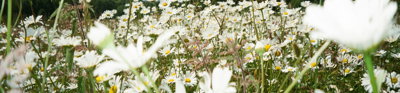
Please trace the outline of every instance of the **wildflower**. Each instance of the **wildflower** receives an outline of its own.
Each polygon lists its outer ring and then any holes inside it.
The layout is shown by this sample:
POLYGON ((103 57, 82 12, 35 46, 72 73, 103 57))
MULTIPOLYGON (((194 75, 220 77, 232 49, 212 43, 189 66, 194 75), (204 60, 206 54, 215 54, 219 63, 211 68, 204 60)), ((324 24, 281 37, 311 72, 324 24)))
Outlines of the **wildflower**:
POLYGON ((341 55, 337 57, 337 60, 342 63, 352 63, 355 59, 351 56, 348 54, 344 54, 346 55, 341 55))
POLYGON ((244 59, 248 62, 253 62, 254 58, 255 59, 251 53, 249 53, 245 55, 244 59))
POLYGON ((353 72, 354 72, 353 68, 349 67, 347 67, 342 70, 341 71, 343 74, 345 76, 353 72))
POLYGON ((43 22, 41 22, 42 15, 40 15, 36 17, 35 17, 32 15, 24 19, 23 23, 25 27, 29 27, 31 24, 38 23, 43 24, 43 22))
POLYGON ((393 42, 397 41, 400 35, 400 25, 395 25, 387 32, 389 32, 388 35, 384 40, 390 43, 393 42))
POLYGON ((400 78, 400 74, 395 73, 397 72, 393 72, 391 73, 388 75, 387 75, 386 80, 385 84, 386 83, 388 87, 393 88, 399 88, 400 86, 400 81, 399 83, 400 78))
POLYGON ((171 48, 171 46, 167 46, 165 47, 161 50, 158 52, 160 53, 164 56, 166 56, 172 53, 173 53, 175 48, 171 48))
POLYGON ((115 14, 118 12, 115 10, 106 10, 106 12, 105 10, 101 16, 100 16, 98 20, 100 20, 108 18, 112 18, 114 15, 115 14))
POLYGON ((386 54, 387 51, 383 50, 379 50, 379 52, 378 50, 376 54, 375 52, 375 56, 384 56, 382 55, 386 54))
POLYGON ((85 54, 77 58, 75 58, 75 59, 77 63, 76 63, 79 67, 84 68, 88 68, 93 67, 99 63, 104 59, 104 56, 99 55, 95 52, 97 51, 86 51, 85 54))
POLYGON ((111 33, 109 28, 105 26, 105 25, 98 22, 95 22, 95 27, 91 27, 90 30, 90 31, 87 36, 89 39, 91 41, 96 45, 100 47, 100 48, 104 48, 109 47, 114 45, 113 42, 114 37, 113 37, 112 33, 111 33))
POLYGON ((390 55, 395 58, 400 58, 400 53, 397 53, 395 54, 390 55))
POLYGON ((61 46, 75 46, 79 45, 82 40, 78 37, 66 37, 62 36, 62 37, 54 39, 53 42, 56 44, 54 45, 61 46))
MULTIPOLYGON (((379 68, 378 68, 374 70, 375 75, 378 88, 382 88, 380 87, 381 85, 385 80, 385 78, 387 74, 386 70, 379 68)), ((361 78, 361 85, 364 86, 365 90, 369 92, 372 92, 372 87, 370 82, 370 78, 368 74, 366 73, 362 75, 365 77, 361 78)), ((380 90, 382 89, 377 89, 380 90)))
POLYGON ((310 1, 303 1, 302 3, 301 1, 301 6, 306 7, 310 6, 311 5, 310 1))
POLYGON ((246 50, 244 51, 250 51, 254 48, 255 44, 251 43, 247 43, 242 47, 246 50))
POLYGON ((195 72, 189 72, 187 71, 183 78, 183 81, 186 86, 194 86, 197 82, 197 80, 195 72))
POLYGON ((236 91, 235 87, 232 87, 233 83, 229 83, 230 79, 232 75, 232 71, 228 68, 226 67, 222 67, 218 66, 214 68, 212 75, 212 77, 209 76, 211 75, 207 72, 201 72, 200 75, 205 79, 202 81, 200 81, 199 85, 201 90, 207 93, 235 93, 236 91), (212 90, 210 86, 210 85, 212 85, 212 90))
POLYGON ((318 68, 318 63, 316 62, 310 62, 312 61, 308 62, 304 65, 307 66, 308 66, 308 67, 313 69, 318 68))
POLYGON ((162 9, 167 8, 169 7, 171 2, 169 1, 171 0, 161 0, 158 6, 162 9))
POLYGON ((282 70, 282 66, 280 62, 279 61, 275 61, 277 62, 274 62, 273 67, 274 70, 282 70))
POLYGON ((389 27, 392 23, 392 19, 396 11, 397 5, 389 0, 357 0, 353 2, 352 0, 329 0, 325 2, 323 7, 314 5, 309 6, 306 10, 306 14, 304 17, 304 23, 314 26, 320 31, 313 32, 314 36, 318 34, 319 35, 323 35, 324 38, 333 40, 351 48, 361 50, 366 50, 376 45, 383 40, 387 31, 389 27))
POLYGON ((294 72, 298 69, 297 68, 289 66, 286 66, 285 69, 284 69, 281 71, 286 73, 289 72, 294 72))
POLYGON ((272 39, 274 40, 268 39, 262 39, 264 40, 257 41, 255 47, 256 51, 260 51, 263 52, 261 51, 268 52, 270 49, 275 48, 273 47, 276 42, 276 40, 272 39))

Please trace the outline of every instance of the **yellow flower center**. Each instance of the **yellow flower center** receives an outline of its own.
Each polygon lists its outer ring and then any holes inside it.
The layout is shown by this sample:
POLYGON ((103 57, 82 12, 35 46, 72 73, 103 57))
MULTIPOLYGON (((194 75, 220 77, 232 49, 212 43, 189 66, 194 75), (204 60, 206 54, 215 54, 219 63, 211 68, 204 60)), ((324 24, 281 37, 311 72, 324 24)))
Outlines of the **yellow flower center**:
POLYGON ((40 70, 42 72, 45 70, 43 69, 45 68, 41 67, 40 70))
POLYGON ((161 4, 163 5, 161 6, 167 6, 169 4, 165 2, 161 4))
POLYGON ((344 63, 348 63, 348 59, 346 58, 345 58, 341 61, 344 63))
POLYGON ((168 82, 174 82, 176 80, 172 79, 169 79, 168 82))
POLYGON ((394 77, 391 78, 391 83, 397 83, 398 82, 398 78, 394 77))
POLYGON ((315 43, 317 41, 315 40, 310 40, 311 43, 315 43))
POLYGON ((114 85, 110 87, 112 88, 109 89, 109 93, 117 93, 117 88, 118 90, 117 86, 114 85))
POLYGON ((127 22, 129 20, 127 19, 123 19, 123 22, 127 22))
POLYGON ((144 85, 148 86, 146 85, 149 85, 149 82, 147 81, 143 82, 144 84, 144 85))
POLYGON ((350 72, 350 71, 351 70, 346 68, 344 71, 346 74, 350 72))
POLYGON ((186 78, 185 81, 186 82, 188 83, 192 81, 191 80, 190 78, 186 78))
POLYGON ((26 42, 27 41, 32 41, 30 40, 34 37, 32 36, 29 36, 25 37, 26 42))
POLYGON ((347 52, 349 50, 345 49, 341 49, 340 52, 347 52))
POLYGON ((275 54, 275 56, 280 56, 281 54, 281 52, 280 51, 276 51, 275 54))
POLYGON ((277 2, 277 5, 281 5, 282 3, 281 2, 277 2))
POLYGON ((358 55, 357 57, 358 59, 362 59, 364 57, 362 55, 358 55))
POLYGON ((171 76, 176 76, 176 73, 172 73, 171 76))
POLYGON ((275 70, 281 70, 282 67, 280 66, 275 66, 275 70))
POLYGON ((246 60, 251 60, 251 57, 245 57, 246 60))
POLYGON ((98 83, 104 80, 106 78, 103 76, 98 76, 95 78, 97 83, 98 83))
POLYGON ((155 28, 155 25, 150 25, 150 28, 155 28))
POLYGON ((310 67, 314 67, 318 65, 317 64, 316 62, 312 62, 310 65, 310 67))
POLYGON ((286 12, 283 12, 283 15, 288 15, 290 13, 286 12))
POLYGON ((272 47, 270 46, 272 45, 268 44, 264 46, 265 51, 267 51, 272 47))
POLYGON ((253 47, 249 46, 245 49, 249 50, 252 49, 252 48, 253 47))
POLYGON ((170 50, 166 50, 165 53, 166 54, 170 54, 171 51, 170 50))

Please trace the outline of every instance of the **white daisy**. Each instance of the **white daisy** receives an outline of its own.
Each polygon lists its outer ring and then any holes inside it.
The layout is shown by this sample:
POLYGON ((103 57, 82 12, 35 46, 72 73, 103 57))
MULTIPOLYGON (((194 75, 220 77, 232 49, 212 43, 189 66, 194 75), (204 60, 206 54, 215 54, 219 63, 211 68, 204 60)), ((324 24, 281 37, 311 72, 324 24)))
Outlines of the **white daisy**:
POLYGON ((306 10, 306 14, 304 17, 304 23, 311 25, 316 27, 319 31, 313 32, 314 36, 319 35, 327 39, 330 39, 345 45, 348 47, 360 50, 366 50, 376 45, 383 40, 388 29, 391 26, 393 17, 396 11, 397 7, 396 3, 392 2, 389 0, 355 0, 357 1, 349 0, 328 0, 324 2, 323 7, 314 5, 309 6, 306 10))
POLYGON ((84 68, 89 68, 94 66, 101 62, 104 58, 104 56, 99 55, 95 52, 97 51, 86 51, 85 54, 77 58, 75 58, 75 61, 78 63, 76 63, 79 67, 84 68))
POLYGON ((386 83, 388 87, 393 88, 399 88, 400 86, 400 81, 399 83, 400 78, 400 74, 395 73, 397 72, 393 72, 391 73, 388 75, 387 75, 386 79, 386 83))
MULTIPOLYGON (((385 80, 385 78, 387 74, 386 70, 379 68, 378 68, 374 70, 375 75, 378 88, 382 88, 380 87, 385 80)), ((362 75, 365 77, 361 78, 361 85, 364 86, 365 90, 371 93, 372 91, 372 86, 370 82, 370 78, 368 74, 366 73, 362 75)), ((382 89, 377 89, 380 90, 382 89)))

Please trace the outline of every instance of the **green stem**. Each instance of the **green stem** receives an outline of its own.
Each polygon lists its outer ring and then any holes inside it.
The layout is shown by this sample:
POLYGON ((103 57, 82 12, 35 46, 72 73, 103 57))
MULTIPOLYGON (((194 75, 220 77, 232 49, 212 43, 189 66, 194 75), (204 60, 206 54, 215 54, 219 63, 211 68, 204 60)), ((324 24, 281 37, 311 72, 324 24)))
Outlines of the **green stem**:
POLYGON ((262 55, 260 52, 259 57, 261 64, 261 93, 264 93, 265 82, 264 84, 265 79, 264 74, 265 76, 264 67, 264 63, 262 59, 263 59, 263 53, 262 55))
POLYGON ((66 57, 66 61, 68 64, 68 68, 67 72, 68 72, 72 71, 73 67, 74 63, 73 65, 74 51, 74 47, 72 46, 65 46, 66 55, 65 53, 66 57))
POLYGON ((12 0, 8 0, 8 4, 7 19, 7 38, 6 36, 7 41, 6 50, 6 54, 9 54, 10 53, 11 43, 11 32, 12 28, 11 24, 12 26, 11 20, 12 22, 12 0))
POLYGON ((142 69, 145 74, 150 82, 150 85, 153 86, 154 89, 156 93, 160 93, 159 89, 157 87, 152 79, 152 77, 150 77, 149 71, 146 65, 145 65, 141 67, 143 68, 142 69))
POLYGON ((369 51, 365 52, 364 53, 364 59, 366 66, 368 74, 370 78, 370 82, 372 86, 373 92, 374 93, 379 93, 379 92, 378 88, 379 89, 377 85, 376 78, 374 72, 373 64, 372 61, 372 57, 369 51))
MULTIPOLYGON (((304 75, 310 68, 309 66, 306 66, 300 73, 297 77, 296 75, 295 81, 294 79, 291 84, 289 86, 285 91, 284 93, 289 93, 291 90, 296 84, 299 79, 300 81, 300 77, 301 79, 304 75)), ((310 62, 316 62, 316 60, 321 53, 327 48, 330 43, 329 39, 328 42, 327 40, 324 44, 316 53, 311 59, 310 62)))
MULTIPOLYGON (((2 22, 2 17, 5 3, 5 0, 2 0, 2 3, 0 11, 0 25, 2 22)), ((0 37, 1 39, 1 35, 0 37)))
MULTIPOLYGON (((50 56, 52 49, 52 38, 51 38, 49 30, 46 30, 46 33, 48 45, 47 53, 48 52, 45 57, 46 57, 44 65, 44 72, 42 80, 44 82, 43 86, 46 86, 47 82, 46 83, 47 72, 47 68, 50 57, 50 56)), ((59 4, 59 7, 57 8, 57 12, 54 24, 51 31, 56 31, 57 24, 59 16, 64 0, 61 0, 59 4)))

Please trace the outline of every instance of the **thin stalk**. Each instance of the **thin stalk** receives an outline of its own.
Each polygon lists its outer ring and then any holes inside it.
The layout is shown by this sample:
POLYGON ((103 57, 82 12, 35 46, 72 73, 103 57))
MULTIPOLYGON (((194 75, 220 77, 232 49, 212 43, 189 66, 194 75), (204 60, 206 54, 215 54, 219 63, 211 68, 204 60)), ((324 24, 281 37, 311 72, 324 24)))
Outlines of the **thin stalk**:
MULTIPOLYGON (((44 65, 44 72, 42 80, 44 82, 43 86, 45 86, 47 84, 46 80, 47 72, 47 68, 50 57, 49 54, 51 53, 52 49, 52 42, 51 44, 52 39, 50 35, 49 30, 46 30, 46 34, 47 38, 48 46, 47 52, 45 57, 46 57, 44 65)), ((64 0, 61 0, 59 4, 59 7, 57 8, 57 12, 54 24, 52 28, 52 31, 55 31, 56 29, 59 16, 64 0)))
MULTIPOLYGON (((0 25, 2 22, 2 17, 5 3, 5 0, 2 0, 2 3, 0 13, 0 25)), ((1 39, 1 35, 0 37, 1 39)))
POLYGON ((74 53, 74 47, 72 46, 65 46, 65 54, 66 52, 65 56, 66 54, 65 58, 66 56, 66 61, 68 64, 68 68, 67 72, 68 72, 72 71, 73 67, 73 63, 74 53))
POLYGON ((10 52, 11 44, 11 38, 12 22, 11 24, 12 18, 12 0, 8 0, 8 4, 7 19, 7 35, 6 40, 7 38, 6 51, 7 56, 10 52))
POLYGON ((367 71, 368 74, 370 78, 370 82, 372 86, 373 92, 374 93, 379 93, 379 92, 378 88, 379 89, 377 85, 376 78, 374 72, 373 64, 372 61, 372 57, 369 51, 365 52, 364 53, 364 60, 366 65, 367 71))
MULTIPOLYGON (((306 66, 300 73, 297 77, 296 75, 295 81, 294 79, 291 84, 289 86, 285 91, 284 93, 289 93, 293 87, 294 87, 298 80, 300 80, 300 77, 301 79, 304 75, 310 68, 309 66, 306 66)), ((311 59, 310 62, 316 62, 316 58, 317 59, 319 55, 321 55, 323 51, 327 48, 331 41, 329 40, 327 41, 323 44, 323 45, 316 53, 311 59)))
POLYGON ((132 6, 132 2, 130 2, 129 12, 128 16, 127 25, 127 29, 125 35, 125 39, 124 37, 125 41, 125 44, 124 44, 126 47, 128 40, 128 33, 130 29, 130 23, 132 12, 131 14, 132 6))
POLYGON ((146 65, 145 65, 141 67, 143 68, 142 69, 145 74, 150 82, 151 84, 149 85, 153 86, 154 89, 156 93, 160 93, 160 92, 154 82, 150 76, 149 71, 146 65))
MULTIPOLYGON (((13 26, 14 28, 18 23, 18 21, 22 13, 22 7, 23 9, 22 2, 21 0, 19 3, 19 11, 16 19, 13 26)), ((1 17, 0 16, 0 18, 1 18, 1 17)))
POLYGON ((264 63, 262 59, 263 59, 263 54, 260 53, 259 55, 260 59, 259 57, 261 64, 261 93, 264 93, 265 82, 264 84, 265 81, 264 72, 265 74, 264 69, 264 63))

